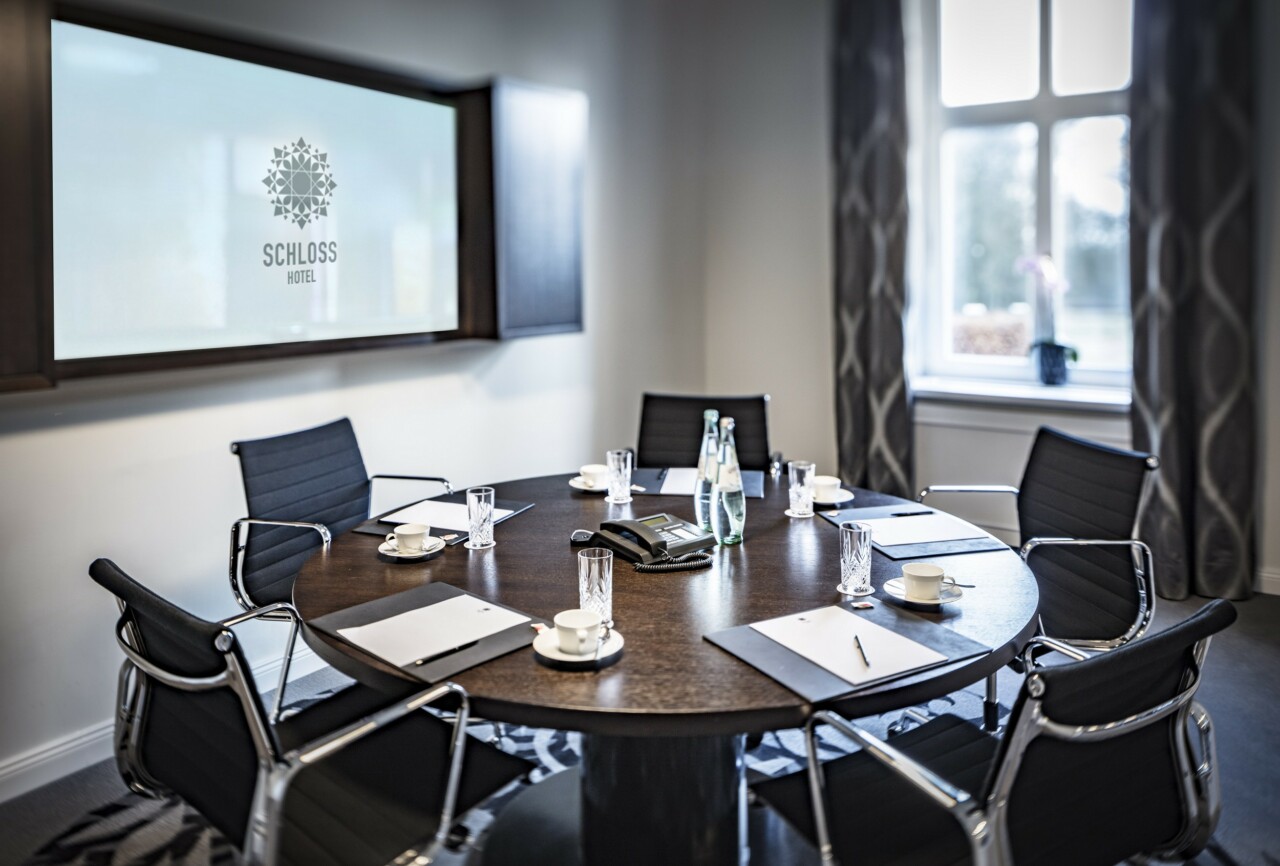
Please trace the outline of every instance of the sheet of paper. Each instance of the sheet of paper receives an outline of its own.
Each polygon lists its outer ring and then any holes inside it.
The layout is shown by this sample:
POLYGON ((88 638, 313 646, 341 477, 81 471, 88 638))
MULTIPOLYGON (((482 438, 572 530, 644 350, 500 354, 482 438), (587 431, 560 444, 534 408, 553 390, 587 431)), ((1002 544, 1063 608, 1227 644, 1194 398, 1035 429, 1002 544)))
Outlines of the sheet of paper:
POLYGON ((752 624, 753 629, 856 686, 938 664, 947 660, 945 655, 837 606, 831 606, 752 624), (869 663, 865 663, 854 641, 855 635, 860 641, 869 663))
POLYGON ((889 517, 859 521, 872 527, 873 542, 884 547, 914 543, 936 542, 985 537, 986 533, 981 529, 947 514, 935 512, 904 517, 889 517))
POLYGON ((521 623, 530 622, 528 617, 491 604, 473 595, 459 595, 440 602, 412 610, 362 626, 338 629, 343 638, 372 654, 397 666, 402 666, 459 648, 521 623))
MULTIPOLYGON (((382 517, 380 522, 391 524, 420 523, 430 526, 434 535, 437 529, 469 532, 469 518, 467 505, 462 504, 425 500, 382 517)), ((495 522, 511 514, 511 509, 494 508, 494 518, 495 522)))
POLYGON ((665 495, 694 495, 698 470, 694 468, 668 468, 660 492, 665 495))

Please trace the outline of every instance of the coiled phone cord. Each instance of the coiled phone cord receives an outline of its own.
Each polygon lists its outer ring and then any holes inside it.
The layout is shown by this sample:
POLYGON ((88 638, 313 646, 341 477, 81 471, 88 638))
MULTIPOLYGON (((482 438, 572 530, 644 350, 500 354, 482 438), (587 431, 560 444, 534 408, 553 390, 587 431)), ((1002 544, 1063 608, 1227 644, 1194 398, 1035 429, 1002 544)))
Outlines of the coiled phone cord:
POLYGON ((715 559, 709 554, 702 551, 696 551, 676 557, 671 557, 649 564, 636 563, 633 567, 636 572, 647 573, 656 573, 682 571, 697 570, 709 568, 715 559))

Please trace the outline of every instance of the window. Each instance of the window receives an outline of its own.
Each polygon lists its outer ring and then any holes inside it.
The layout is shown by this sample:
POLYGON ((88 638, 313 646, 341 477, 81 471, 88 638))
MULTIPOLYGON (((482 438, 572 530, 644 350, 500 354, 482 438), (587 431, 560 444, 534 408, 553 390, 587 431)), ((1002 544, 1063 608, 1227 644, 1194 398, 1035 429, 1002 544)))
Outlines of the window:
POLYGON ((919 61, 921 176, 914 228, 924 233, 916 264, 914 328, 919 338, 921 373, 932 376, 1035 381, 1030 349, 1035 342, 1050 339, 1078 350, 1070 379, 1079 384, 1128 386, 1131 348, 1128 259, 1128 91, 1131 68, 1132 0, 922 0, 919 61))

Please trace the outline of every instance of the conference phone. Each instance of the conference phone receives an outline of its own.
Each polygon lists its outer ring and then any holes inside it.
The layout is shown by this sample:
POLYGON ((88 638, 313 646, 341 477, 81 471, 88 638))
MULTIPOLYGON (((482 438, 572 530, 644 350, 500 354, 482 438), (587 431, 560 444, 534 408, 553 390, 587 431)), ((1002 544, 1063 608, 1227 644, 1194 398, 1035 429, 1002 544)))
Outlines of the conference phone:
POLYGON ((699 552, 715 546, 714 535, 691 523, 666 512, 636 519, 622 519, 603 522, 598 531, 576 530, 570 538, 575 546, 595 545, 612 549, 618 555, 636 564, 637 571, 652 571, 683 570, 708 567, 711 563, 710 555, 699 552))

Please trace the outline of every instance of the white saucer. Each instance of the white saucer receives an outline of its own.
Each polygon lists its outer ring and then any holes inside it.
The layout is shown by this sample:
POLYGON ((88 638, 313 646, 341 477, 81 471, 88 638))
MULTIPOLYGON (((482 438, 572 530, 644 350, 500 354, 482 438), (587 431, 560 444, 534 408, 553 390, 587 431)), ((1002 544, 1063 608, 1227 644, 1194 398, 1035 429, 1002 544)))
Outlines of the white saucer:
POLYGON ((378 552, 387 556, 402 559, 417 559, 439 551, 445 547, 446 543, 443 539, 429 535, 421 552, 402 553, 390 542, 384 541, 378 548, 378 552))
POLYGON ((840 489, 835 498, 830 500, 820 499, 815 493, 814 501, 815 505, 821 505, 825 506, 836 505, 844 503, 854 499, 855 495, 852 491, 840 489))
POLYGON ((621 633, 615 629, 611 630, 610 635, 599 648, 599 653, 593 652, 579 655, 566 653, 560 649, 558 636, 555 628, 548 628, 536 636, 533 642, 533 649, 540 659, 553 663, 557 667, 593 669, 612 663, 621 652, 624 645, 624 639, 621 633))
POLYGON ((900 600, 913 604, 932 606, 936 606, 956 601, 962 597, 963 593, 959 587, 948 585, 943 586, 940 598, 931 600, 914 598, 906 595, 902 578, 896 578, 885 582, 883 588, 888 594, 900 600))
POLYGON ((796 512, 791 509, 787 509, 783 512, 786 516, 797 519, 807 519, 812 518, 815 514, 815 512, 811 511, 807 514, 801 514, 796 512))
POLYGON ((595 487, 588 484, 585 478, 581 476, 576 476, 569 480, 569 485, 573 488, 582 492, 593 493, 606 493, 608 488, 607 485, 600 487, 595 487))

